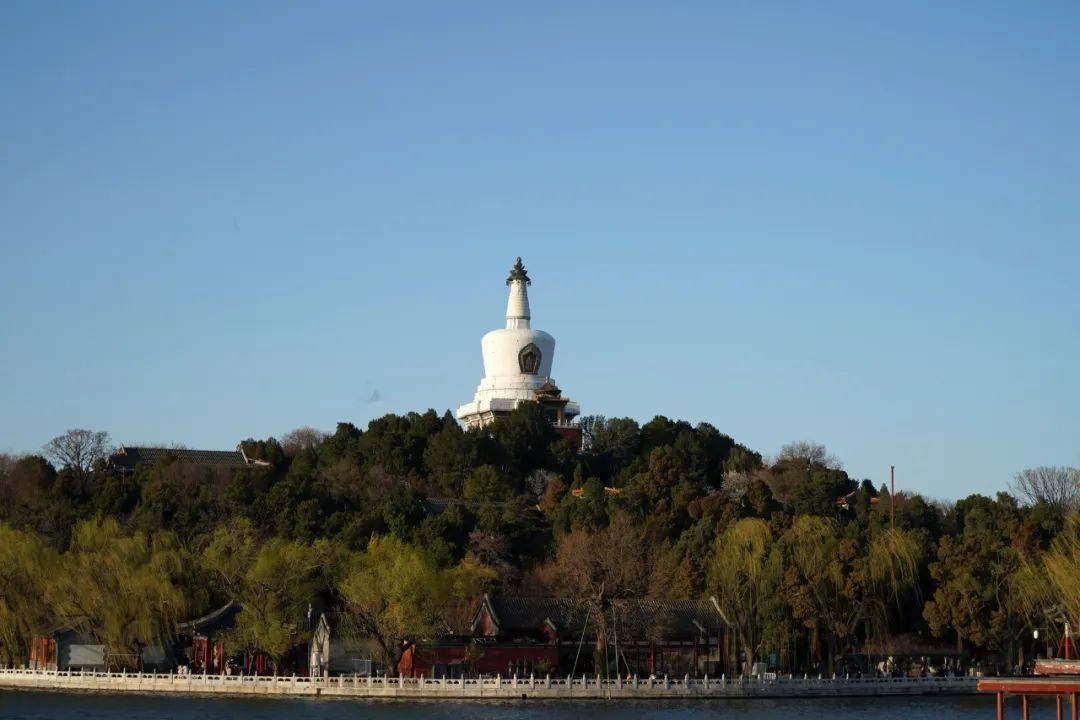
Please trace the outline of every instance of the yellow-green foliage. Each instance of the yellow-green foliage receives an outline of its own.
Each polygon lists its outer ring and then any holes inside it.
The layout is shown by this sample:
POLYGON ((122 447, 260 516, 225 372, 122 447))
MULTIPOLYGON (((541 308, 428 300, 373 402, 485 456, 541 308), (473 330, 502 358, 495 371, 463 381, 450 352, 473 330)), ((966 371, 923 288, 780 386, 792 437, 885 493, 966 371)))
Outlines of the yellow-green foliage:
POLYGON ((18 531, 5 524, 0 524, 0 662, 11 665, 25 663, 29 657, 27 641, 31 633, 40 629, 39 625, 48 622, 47 612, 43 599, 45 582, 54 575, 57 563, 56 553, 44 545, 36 534, 18 531))
POLYGON ((748 671, 760 649, 766 612, 779 587, 783 571, 780 549, 767 523, 759 519, 747 518, 735 523, 717 538, 708 573, 708 586, 727 622, 735 630, 744 654, 745 667, 748 671))
POLYGON ((222 636, 229 651, 251 650, 263 652, 279 661, 306 632, 306 613, 311 599, 324 584, 323 578, 333 557, 326 542, 310 543, 273 538, 259 545, 249 521, 238 519, 215 531, 203 555, 203 565, 242 607, 234 627, 222 636))
POLYGON ((393 536, 372 536, 366 551, 353 555, 338 587, 356 624, 355 632, 375 638, 382 650, 384 662, 391 666, 397 663, 404 640, 408 638, 419 640, 430 639, 446 628, 446 606, 454 601, 463 602, 483 591, 492 581, 492 573, 482 566, 470 562, 442 571, 417 548, 393 536))
POLYGON ((881 531, 870 543, 866 558, 866 564, 870 582, 869 591, 875 601, 883 606, 890 602, 899 605, 904 595, 914 590, 921 554, 921 543, 914 533, 896 529, 881 531))
POLYGON ((1055 596, 1066 616, 1070 621, 1074 630, 1080 629, 1080 515, 1074 514, 1069 520, 1066 528, 1054 541, 1050 549, 1044 556, 1044 562, 1047 575, 1051 581, 1055 596))
POLYGON ((80 522, 75 528, 70 549, 61 557, 58 569, 46 583, 46 597, 56 620, 94 636, 107 647, 111 664, 115 666, 136 666, 141 648, 164 641, 187 612, 185 597, 178 580, 182 573, 185 556, 171 533, 159 532, 151 537, 143 533, 127 531, 113 519, 94 519, 80 522))

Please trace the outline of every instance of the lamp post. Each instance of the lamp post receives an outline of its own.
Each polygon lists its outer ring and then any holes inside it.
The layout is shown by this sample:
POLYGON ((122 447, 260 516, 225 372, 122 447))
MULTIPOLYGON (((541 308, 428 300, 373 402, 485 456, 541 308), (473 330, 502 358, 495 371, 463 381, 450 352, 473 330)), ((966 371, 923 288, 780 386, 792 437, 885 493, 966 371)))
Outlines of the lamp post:
POLYGON ((891 465, 890 468, 890 529, 895 531, 895 466, 891 465))

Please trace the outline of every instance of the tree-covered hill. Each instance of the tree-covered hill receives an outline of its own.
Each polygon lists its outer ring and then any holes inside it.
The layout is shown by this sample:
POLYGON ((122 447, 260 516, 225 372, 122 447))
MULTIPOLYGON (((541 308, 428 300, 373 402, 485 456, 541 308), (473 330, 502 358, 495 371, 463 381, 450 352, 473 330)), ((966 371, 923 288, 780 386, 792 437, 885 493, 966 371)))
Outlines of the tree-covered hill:
POLYGON ((176 623, 236 598, 245 606, 231 644, 282 660, 303 633, 296 621, 314 597, 349 611, 383 648, 389 664, 404 638, 426 638, 445 625, 444 610, 486 591, 579 598, 601 607, 617 597, 717 598, 745 662, 768 657, 785 670, 833 669, 848 655, 886 647, 898 636, 948 643, 1005 668, 1046 649, 1045 631, 1060 634, 1062 618, 1080 619, 1080 527, 1075 470, 1039 469, 1054 476, 1020 475, 1015 496, 972 496, 947 506, 906 493, 890 499, 885 489, 849 476, 819 445, 794 443, 770 461, 704 422, 695 426, 660 416, 643 425, 627 418, 583 417, 583 452, 553 431, 536 406, 528 404, 488 428, 465 432, 449 413, 386 415, 361 429, 342 422, 331 435, 303 428, 278 439, 245 440, 243 454, 259 463, 229 470, 190 464, 170 455, 126 473, 106 460, 101 434, 56 438, 43 456, 0 457, 0 661, 24 662, 30 633, 57 622, 76 622, 124 657, 168 634, 176 623), (1033 627, 1045 630, 1038 647, 1030 637, 1033 627))

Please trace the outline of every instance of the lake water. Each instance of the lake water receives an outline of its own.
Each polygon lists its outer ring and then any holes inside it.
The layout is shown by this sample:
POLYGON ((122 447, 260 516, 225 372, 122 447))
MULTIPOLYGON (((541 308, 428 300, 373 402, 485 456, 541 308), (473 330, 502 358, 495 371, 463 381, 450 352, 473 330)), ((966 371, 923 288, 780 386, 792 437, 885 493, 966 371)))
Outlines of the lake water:
MULTIPOLYGON (((219 720, 586 720, 702 720, 706 718, 737 718, 741 720, 934 720, 955 718, 959 720, 993 720, 993 696, 817 699, 618 702, 590 701, 540 701, 481 703, 435 701, 419 702, 337 700, 324 699, 215 698, 191 696, 116 695, 10 691, 0 690, 0 720, 219 720)), ((1052 705, 1039 703, 1032 717, 1053 717, 1052 705)), ((1009 714, 1019 716, 1018 704, 1009 714)))

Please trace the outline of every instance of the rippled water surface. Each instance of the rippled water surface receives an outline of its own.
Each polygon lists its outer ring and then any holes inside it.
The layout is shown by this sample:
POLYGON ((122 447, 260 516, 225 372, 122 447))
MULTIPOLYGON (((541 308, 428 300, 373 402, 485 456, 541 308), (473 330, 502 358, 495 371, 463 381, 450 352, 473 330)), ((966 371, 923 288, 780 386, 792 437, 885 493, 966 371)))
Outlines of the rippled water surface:
MULTIPOLYGON (((592 701, 562 702, 540 701, 504 702, 500 703, 363 701, 319 699, 213 698, 190 696, 140 696, 9 691, 0 690, 0 720, 51 718, 58 720, 148 720, 152 719, 203 720, 429 720, 650 720, 654 719, 695 720, 706 718, 738 718, 742 720, 796 720, 802 718, 818 720, 932 720, 947 718, 991 720, 995 716, 992 697, 955 697, 818 699, 618 702, 592 701)), ((1032 717, 1053 716, 1052 706, 1038 707, 1032 717)), ((1019 714, 1018 708, 1011 708, 1012 714, 1019 714)))

